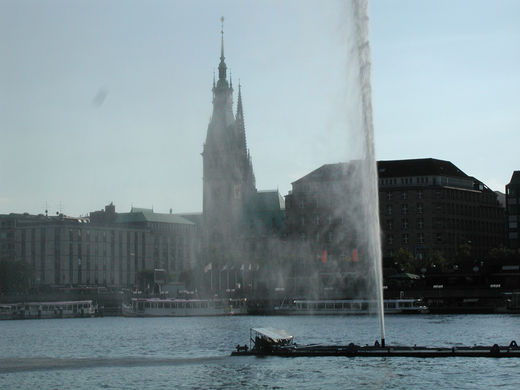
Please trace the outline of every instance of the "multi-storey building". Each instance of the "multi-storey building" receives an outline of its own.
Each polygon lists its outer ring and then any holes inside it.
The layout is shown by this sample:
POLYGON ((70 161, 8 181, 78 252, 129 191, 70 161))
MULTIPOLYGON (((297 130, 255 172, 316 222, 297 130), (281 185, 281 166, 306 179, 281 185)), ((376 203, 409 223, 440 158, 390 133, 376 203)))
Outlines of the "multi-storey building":
POLYGON ((422 259, 426 255, 436 251, 449 260, 460 258, 462 246, 470 251, 469 256, 474 259, 484 260, 491 249, 504 245, 504 210, 498 201, 497 195, 480 181, 467 175, 449 161, 433 159, 414 159, 409 160, 380 161, 378 164, 381 226, 384 233, 383 256, 393 257, 398 248, 410 249, 416 259, 422 259))
POLYGON ((90 218, 74 218, 61 215, 55 216, 20 214, 0 215, 0 234, 1 260, 24 261, 32 266, 34 278, 34 286, 59 286, 102 285, 112 287, 127 287, 134 286, 138 272, 147 269, 164 268, 175 278, 184 269, 195 262, 198 250, 195 224, 177 215, 155 213, 151 210, 141 209, 134 209, 129 213, 116 213, 114 205, 108 205, 104 211, 93 212, 90 218))
MULTIPOLYGON (((406 248, 419 260, 436 251, 449 260, 457 260, 462 245, 469 250, 471 258, 484 260, 490 249, 504 245, 504 210, 497 200, 497 195, 480 181, 467 175, 450 162, 436 159, 378 161, 379 191, 379 210, 383 244, 383 257, 392 258, 400 248, 406 248)), ((326 164, 293 183, 293 190, 286 198, 287 227, 289 236, 298 236, 311 242, 316 254, 326 249, 329 255, 352 260, 351 252, 357 245, 352 226, 363 221, 353 220, 350 205, 352 197, 363 197, 352 189, 353 163, 326 164)))
POLYGON ((514 171, 510 181, 506 186, 506 204, 508 244, 511 249, 516 249, 520 248, 520 235, 519 231, 520 215, 520 171, 514 171))
POLYGON ((307 250, 308 262, 316 258, 321 258, 323 251, 327 250, 327 257, 328 261, 336 259, 347 259, 356 247, 354 232, 352 225, 360 221, 352 221, 349 205, 351 201, 352 192, 349 185, 349 180, 353 174, 352 169, 354 165, 345 163, 326 164, 292 183, 292 189, 286 197, 286 224, 288 237, 301 243, 306 242, 310 249, 307 250))
POLYGON ((177 279, 183 270, 192 268, 196 265, 200 250, 200 236, 195 223, 187 218, 173 213, 156 213, 152 209, 138 208, 133 207, 129 213, 116 213, 114 205, 110 204, 102 211, 90 213, 90 220, 92 225, 110 226, 119 229, 120 233, 116 243, 119 247, 119 258, 124 257, 126 243, 126 251, 129 255, 134 257, 134 268, 138 270, 163 268, 172 278, 177 279), (123 230, 137 230, 141 232, 141 239, 134 234, 134 241, 128 236, 125 241, 123 230))

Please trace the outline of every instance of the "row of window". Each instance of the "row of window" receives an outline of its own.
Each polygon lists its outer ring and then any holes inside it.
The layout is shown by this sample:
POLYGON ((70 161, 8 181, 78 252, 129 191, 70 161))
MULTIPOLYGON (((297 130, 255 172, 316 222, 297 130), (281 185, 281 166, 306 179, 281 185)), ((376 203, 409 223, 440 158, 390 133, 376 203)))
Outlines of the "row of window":
MULTIPOLYGON (((305 207, 305 203, 306 203, 304 199, 300 199, 299 203, 299 207, 300 209, 304 209, 305 207)), ((312 202, 312 207, 317 208, 318 206, 318 201, 317 199, 313 199, 312 202)))
MULTIPOLYGON (((222 308, 223 306, 222 302, 216 301, 212 303, 203 301, 199 302, 186 302, 137 302, 137 308, 138 310, 149 309, 173 309, 210 308, 208 307, 222 308)), ((136 305, 134 301, 133 303, 134 309, 136 305)))
MULTIPOLYGON (((108 236, 106 230, 102 232, 95 231, 93 235, 93 242, 107 242, 107 237, 111 243, 115 242, 117 237, 119 242, 123 242, 126 237, 126 241, 131 241, 133 237, 135 241, 138 240, 138 234, 142 234, 142 239, 145 240, 145 232, 126 232, 126 236, 121 230, 116 235, 116 231, 110 231, 108 236)), ((68 240, 71 241, 83 241, 81 236, 84 236, 86 242, 91 242, 91 232, 88 230, 84 231, 80 230, 69 229, 68 240)), ((26 236, 25 231, 30 232, 29 239, 33 240, 33 241, 37 239, 37 228, 32 228, 28 229, 21 229, 22 240, 25 240, 26 236)), ((175 236, 162 236, 158 239, 169 241, 171 240, 178 241, 184 241, 188 238, 184 235, 177 235, 175 236)), ((54 240, 59 241, 61 238, 61 233, 62 229, 58 228, 54 228, 54 240)), ((9 239, 13 236, 12 232, 0 232, 0 238, 4 238, 9 239)), ((48 228, 39 228, 40 232, 40 240, 44 239, 44 237, 49 230, 48 228)))
MULTIPOLYGON (((405 245, 409 245, 410 237, 409 233, 403 233, 401 236, 401 243, 405 245)), ((421 232, 416 234, 416 244, 420 245, 424 244, 424 233, 421 232)), ((390 246, 394 244, 394 237, 391 233, 386 236, 386 244, 390 246)))
MULTIPOLYGON (((331 225, 334 223, 341 225, 345 222, 343 217, 333 218, 332 216, 328 216, 324 218, 319 215, 314 215, 311 220, 311 224, 319 225, 325 220, 327 225, 331 225)), ((300 226, 303 226, 302 227, 306 225, 307 220, 305 216, 300 216, 300 226)))
MULTIPOLYGON (((409 209, 408 204, 402 204, 401 207, 401 215, 407 215, 409 211, 409 209)), ((416 214, 423 214, 424 206, 422 203, 417 203, 416 208, 416 214)), ((389 216, 393 215, 394 210, 393 205, 387 205, 386 210, 386 215, 389 216)))
MULTIPOLYGON (((387 221, 386 219, 386 230, 389 231, 393 230, 394 224, 392 219, 388 219, 387 221)), ((417 229, 423 229, 424 227, 424 219, 420 218, 419 217, 416 221, 416 225, 417 229)), ((406 230, 409 228, 409 220, 407 219, 402 219, 401 222, 401 229, 406 230)))
MULTIPOLYGON (((416 193, 416 198, 420 200, 424 199, 423 198, 423 191, 421 190, 417 190, 416 193)), ((387 191, 386 196, 387 201, 391 201, 393 198, 394 197, 394 193, 392 192, 388 192, 387 191)), ((402 191, 401 194, 401 199, 403 200, 407 200, 408 198, 408 192, 406 191, 402 191)))
POLYGON ((379 183, 383 185, 409 185, 416 184, 427 185, 433 182, 433 178, 425 176, 421 176, 419 177, 412 177, 390 178, 385 178, 379 179, 379 183))
POLYGON ((133 269, 125 269, 124 267, 120 267, 118 273, 108 271, 107 268, 106 263, 82 267, 82 264, 72 268, 52 268, 52 264, 39 268, 42 276, 36 279, 39 284, 63 284, 76 283, 80 284, 84 283, 91 284, 91 282, 98 284, 98 281, 103 281, 104 285, 108 281, 110 281, 112 285, 116 284, 116 277, 118 274, 117 284, 124 285, 132 285, 134 281, 136 271, 133 269), (54 271, 54 281, 52 277, 54 271), (46 277, 48 274, 50 278, 46 277))

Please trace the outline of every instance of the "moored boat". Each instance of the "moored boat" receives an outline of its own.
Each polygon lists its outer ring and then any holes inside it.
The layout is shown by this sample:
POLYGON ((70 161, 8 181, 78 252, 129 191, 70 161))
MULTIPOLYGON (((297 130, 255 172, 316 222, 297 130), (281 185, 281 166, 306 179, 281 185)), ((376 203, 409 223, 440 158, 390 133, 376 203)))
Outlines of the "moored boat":
POLYGON ((123 316, 130 317, 173 317, 196 316, 214 316, 237 315, 247 314, 247 301, 244 299, 184 299, 140 298, 132 298, 130 302, 122 305, 122 310, 123 316))
POLYGON ((0 319, 33 319, 64 318, 87 317, 94 317, 97 313, 97 305, 93 304, 92 300, 83 300, 81 301, 30 302, 6 304, 0 305, 0 319))
MULTIPOLYGON (((361 300, 353 299, 351 300, 293 300, 288 303, 282 302, 281 306, 276 306, 274 310, 276 314, 285 315, 353 315, 368 314, 377 312, 377 301, 373 300, 361 300)), ((421 299, 393 299, 389 300, 384 300, 384 306, 385 314, 416 314, 427 313, 428 309, 421 299)))

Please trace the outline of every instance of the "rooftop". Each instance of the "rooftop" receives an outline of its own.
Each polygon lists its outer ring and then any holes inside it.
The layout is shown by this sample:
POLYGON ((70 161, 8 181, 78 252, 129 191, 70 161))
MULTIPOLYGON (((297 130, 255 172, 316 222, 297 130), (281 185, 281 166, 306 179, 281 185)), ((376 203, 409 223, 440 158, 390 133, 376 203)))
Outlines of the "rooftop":
POLYGON ((118 213, 116 217, 115 223, 119 223, 123 224, 127 223, 148 222, 163 223, 178 224, 182 224, 193 225, 193 222, 181 216, 173 214, 161 213, 155 213, 152 209, 132 208, 130 213, 118 213))
POLYGON ((520 185, 520 171, 514 171, 510 181, 509 185, 520 185))
POLYGON ((470 178, 466 174, 449 161, 428 158, 426 159, 389 160, 387 161, 378 161, 378 174, 380 178, 391 177, 424 176, 448 176, 453 177, 470 178))

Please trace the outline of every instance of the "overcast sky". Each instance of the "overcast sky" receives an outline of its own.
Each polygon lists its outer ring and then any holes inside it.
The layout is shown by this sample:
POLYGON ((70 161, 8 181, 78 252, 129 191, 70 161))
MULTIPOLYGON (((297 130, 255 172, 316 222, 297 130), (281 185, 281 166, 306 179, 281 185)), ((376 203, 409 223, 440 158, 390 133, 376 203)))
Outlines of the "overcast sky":
MULTIPOLYGON (((0 213, 20 212, 43 213, 47 204, 50 215, 60 210, 69 215, 87 214, 113 201, 118 212, 128 212, 131 206, 152 207, 158 212, 194 212, 202 210, 202 149, 211 112, 211 88, 220 53, 220 16, 225 15, 225 53, 235 89, 241 80, 248 147, 251 152, 258 190, 279 189, 283 196, 290 190, 290 183, 324 164, 347 160, 344 126, 346 68, 345 4, 337 1, 116 1, 0 1, 0 213)), ((377 159, 434 158, 450 160, 463 171, 502 193, 514 170, 520 169, 520 1, 429 1, 379 0, 370 3, 373 99, 377 159)))

